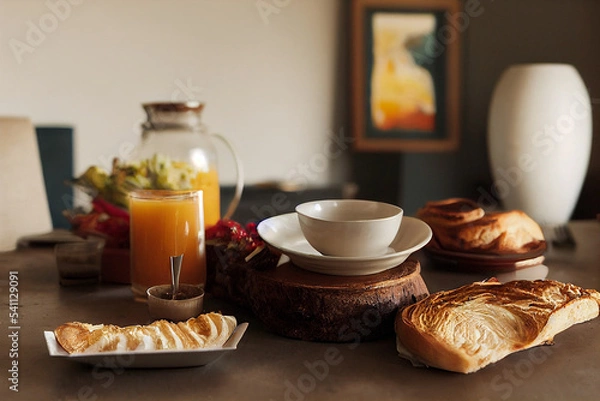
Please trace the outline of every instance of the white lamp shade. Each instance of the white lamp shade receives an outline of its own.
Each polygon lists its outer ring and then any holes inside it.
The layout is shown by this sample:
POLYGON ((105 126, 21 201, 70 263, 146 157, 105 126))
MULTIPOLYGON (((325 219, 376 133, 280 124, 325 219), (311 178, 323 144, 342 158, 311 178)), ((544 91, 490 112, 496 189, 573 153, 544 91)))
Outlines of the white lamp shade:
POLYGON ((35 130, 29 119, 17 117, 0 117, 0 252, 15 249, 18 238, 25 235, 45 233, 52 230, 52 223, 46 194, 42 168, 35 130))

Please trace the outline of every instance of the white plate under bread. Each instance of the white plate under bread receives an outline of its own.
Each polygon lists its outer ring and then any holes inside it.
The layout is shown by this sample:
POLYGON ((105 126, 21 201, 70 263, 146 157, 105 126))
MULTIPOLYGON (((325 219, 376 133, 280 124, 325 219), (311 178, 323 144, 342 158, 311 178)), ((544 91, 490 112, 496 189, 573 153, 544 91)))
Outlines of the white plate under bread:
POLYGON ((63 349, 57 341, 53 331, 43 331, 50 357, 63 358, 72 361, 101 367, 146 368, 164 368, 185 367, 202 366, 212 362, 229 352, 236 350, 237 346, 247 329, 249 323, 241 323, 234 330, 230 337, 222 347, 192 349, 194 350, 166 350, 144 351, 114 352, 79 353, 70 354, 63 349))

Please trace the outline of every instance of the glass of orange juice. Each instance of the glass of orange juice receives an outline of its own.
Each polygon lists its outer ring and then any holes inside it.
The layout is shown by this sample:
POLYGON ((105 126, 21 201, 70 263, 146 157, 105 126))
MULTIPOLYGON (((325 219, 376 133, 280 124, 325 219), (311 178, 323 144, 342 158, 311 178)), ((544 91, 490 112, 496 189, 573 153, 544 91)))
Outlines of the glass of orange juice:
POLYGON ((206 278, 206 268, 204 230, 203 191, 140 190, 129 193, 131 260, 131 276, 132 290, 136 300, 146 300, 146 289, 155 285, 171 283, 170 257, 184 254, 179 282, 204 286, 206 278))

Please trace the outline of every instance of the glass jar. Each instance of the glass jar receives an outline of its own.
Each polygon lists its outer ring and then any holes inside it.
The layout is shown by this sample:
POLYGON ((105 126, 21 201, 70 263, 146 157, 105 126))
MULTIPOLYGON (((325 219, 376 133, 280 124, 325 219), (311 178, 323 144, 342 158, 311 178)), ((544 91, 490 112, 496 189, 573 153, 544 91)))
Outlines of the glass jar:
POLYGON ((221 135, 208 133, 201 121, 201 113, 205 104, 196 101, 182 102, 146 103, 142 105, 147 115, 147 121, 142 124, 142 137, 140 145, 135 149, 131 157, 132 162, 146 161, 155 173, 151 187, 155 189, 178 190, 203 190, 204 217, 205 229, 213 226, 221 217, 220 190, 216 149, 213 143, 214 139, 221 140, 231 152, 235 164, 237 175, 236 190, 233 198, 223 218, 230 218, 237 208, 243 188, 243 171, 241 162, 235 150, 229 141, 221 135))

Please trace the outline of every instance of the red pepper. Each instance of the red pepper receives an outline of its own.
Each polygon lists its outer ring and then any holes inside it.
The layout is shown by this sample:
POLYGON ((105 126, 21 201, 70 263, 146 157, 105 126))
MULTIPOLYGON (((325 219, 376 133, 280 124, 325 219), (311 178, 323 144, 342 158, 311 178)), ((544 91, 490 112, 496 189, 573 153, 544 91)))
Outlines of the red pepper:
POLYGON ((127 211, 116 206, 99 197, 93 198, 92 204, 95 210, 99 212, 104 212, 111 216, 125 219, 129 222, 129 214, 127 211))

